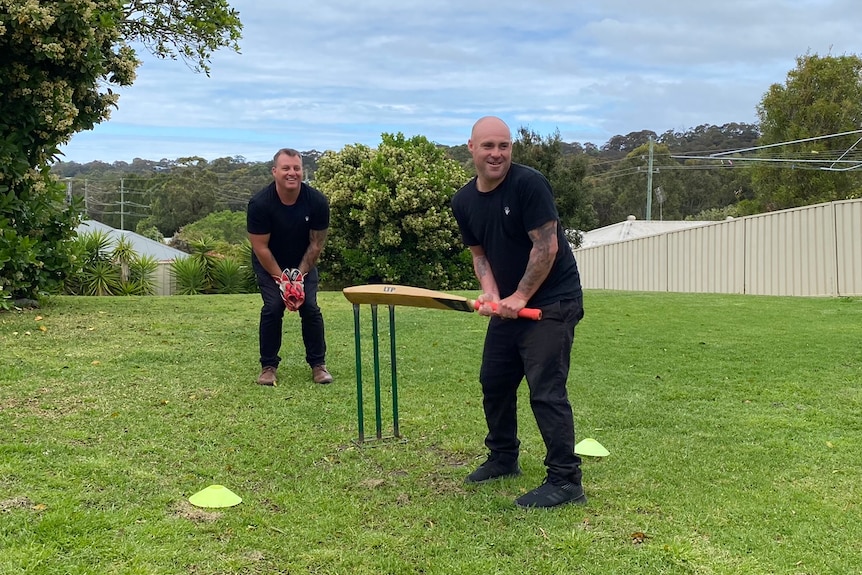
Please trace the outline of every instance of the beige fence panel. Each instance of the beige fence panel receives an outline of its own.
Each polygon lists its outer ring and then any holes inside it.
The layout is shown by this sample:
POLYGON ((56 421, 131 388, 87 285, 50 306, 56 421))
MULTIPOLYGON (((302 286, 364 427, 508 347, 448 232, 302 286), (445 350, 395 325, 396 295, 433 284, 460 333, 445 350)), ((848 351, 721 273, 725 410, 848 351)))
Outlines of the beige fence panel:
POLYGON ((666 236, 658 235, 621 242, 600 247, 606 248, 602 257, 605 268, 605 289, 633 291, 666 291, 667 265, 666 236))
POLYGON ((172 261, 159 261, 154 277, 155 289, 155 295, 164 296, 173 295, 176 291, 176 281, 172 272, 172 261))
POLYGON ((731 220, 691 229, 668 233, 668 291, 674 292, 703 293, 744 293, 745 262, 745 245, 744 226, 742 220, 731 220))
POLYGON ((855 295, 862 295, 862 200, 835 202, 835 215, 837 246, 836 252, 838 273, 838 295, 844 296, 855 295))
POLYGON ((862 295, 862 199, 816 205, 747 217, 668 233, 575 250, 575 255, 582 274, 583 288, 590 289, 716 293, 741 293, 762 295, 815 296, 862 295))
POLYGON ((584 289, 606 289, 605 271, 604 262, 605 246, 596 246, 575 251, 575 255, 581 279, 581 284, 584 289))
POLYGON ((784 211, 779 214, 763 214, 745 218, 746 230, 746 293, 760 295, 816 296, 836 295, 836 281, 834 208, 832 204, 820 204, 784 211))

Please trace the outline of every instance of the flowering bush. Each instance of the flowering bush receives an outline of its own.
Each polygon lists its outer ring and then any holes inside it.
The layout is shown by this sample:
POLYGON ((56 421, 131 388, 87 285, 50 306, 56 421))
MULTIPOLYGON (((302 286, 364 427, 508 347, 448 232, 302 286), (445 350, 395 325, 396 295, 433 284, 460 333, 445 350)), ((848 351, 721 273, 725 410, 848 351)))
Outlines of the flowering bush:
POLYGON ((340 286, 368 283, 394 283, 441 290, 472 288, 475 283, 469 252, 464 245, 450 206, 451 197, 469 178, 461 166, 423 136, 407 139, 400 134, 382 134, 382 142, 376 150, 360 144, 346 147, 339 152, 328 152, 319 159, 313 184, 329 198, 331 211, 329 238, 321 259, 321 268, 325 282, 340 286))

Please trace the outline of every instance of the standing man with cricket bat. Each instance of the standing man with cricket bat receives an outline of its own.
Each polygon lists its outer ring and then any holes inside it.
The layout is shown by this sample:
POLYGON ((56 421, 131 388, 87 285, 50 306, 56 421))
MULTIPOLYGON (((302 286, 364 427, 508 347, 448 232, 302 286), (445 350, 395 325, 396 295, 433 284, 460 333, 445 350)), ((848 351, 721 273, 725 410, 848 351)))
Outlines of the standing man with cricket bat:
POLYGON ((474 270, 481 286, 479 314, 491 316, 486 335, 479 377, 488 432, 484 442, 490 453, 486 461, 464 479, 466 483, 481 483, 499 478, 520 475, 517 412, 517 389, 525 377, 529 387, 530 404, 545 445, 547 476, 541 485, 515 500, 517 506, 549 508, 568 503, 586 504, 579 458, 574 452, 575 438, 573 415, 566 388, 575 327, 584 314, 581 285, 576 262, 562 229, 549 182, 539 171, 511 162, 512 144, 510 128, 497 117, 483 117, 474 124, 468 146, 478 175, 456 193, 451 204, 464 241, 471 251, 474 270), (527 306, 542 309, 542 321, 518 319, 518 311, 527 306))
POLYGON ((329 202, 321 192, 303 182, 302 157, 298 151, 283 147, 273 157, 272 173, 274 181, 251 198, 247 210, 247 230, 252 248, 252 263, 264 305, 260 311, 259 340, 261 372, 256 383, 273 387, 277 381, 277 371, 281 358, 283 317, 286 310, 299 312, 306 361, 312 369, 312 378, 315 383, 326 384, 333 380, 325 365, 326 343, 323 317, 317 302, 319 277, 316 265, 326 240, 330 218, 329 202))

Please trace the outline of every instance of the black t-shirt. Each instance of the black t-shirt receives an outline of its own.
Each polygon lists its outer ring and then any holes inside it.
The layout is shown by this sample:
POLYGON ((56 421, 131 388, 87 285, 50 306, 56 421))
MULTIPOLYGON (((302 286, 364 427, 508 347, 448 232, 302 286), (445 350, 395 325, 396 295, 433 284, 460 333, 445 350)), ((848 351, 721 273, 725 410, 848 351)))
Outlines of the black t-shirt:
MULTIPOLYGON (((269 247, 280 268, 294 268, 299 265, 310 243, 309 235, 311 230, 323 230, 329 227, 330 210, 327 198, 318 190, 304 183, 301 184, 301 189, 295 204, 287 206, 278 197, 274 181, 254 195, 249 202, 247 212, 247 231, 251 234, 270 234, 269 247)), ((260 266, 257 256, 253 254, 252 259, 255 266, 260 266)))
POLYGON ((541 173, 529 167, 513 163, 503 181, 492 192, 478 192, 475 177, 452 197, 452 208, 464 241, 469 246, 482 246, 497 283, 501 298, 507 297, 515 292, 527 266, 532 245, 528 232, 552 220, 557 220, 558 253, 549 275, 528 303, 529 307, 538 307, 558 301, 580 297, 582 292, 576 262, 559 220, 550 184, 541 173))

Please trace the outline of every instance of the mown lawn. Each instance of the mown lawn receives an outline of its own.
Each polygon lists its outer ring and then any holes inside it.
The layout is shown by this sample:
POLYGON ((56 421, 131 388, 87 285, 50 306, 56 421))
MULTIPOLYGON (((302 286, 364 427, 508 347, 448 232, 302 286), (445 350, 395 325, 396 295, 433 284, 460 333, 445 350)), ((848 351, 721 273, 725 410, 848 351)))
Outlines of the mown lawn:
MULTIPOLYGON (((579 439, 592 436, 611 452, 607 458, 586 458, 584 468, 589 505, 544 511, 516 509, 511 500, 542 481, 544 448, 521 389, 522 477, 480 486, 464 486, 463 477, 484 458, 484 425, 477 374, 486 319, 475 314, 398 307, 396 323, 401 440, 358 444, 352 307, 338 291, 320 295, 327 323, 328 364, 337 381, 329 386, 314 385, 304 362, 296 315, 288 318, 279 387, 257 387, 257 316, 260 305, 257 295, 89 298, 55 297, 42 309, 0 314, 0 573, 86 574, 343 574, 845 574, 857 571, 862 549, 862 300, 604 292, 586 293, 587 316, 577 330, 570 388, 579 439), (188 497, 211 484, 223 484, 244 499, 235 507, 211 510, 190 505, 188 497)), ((364 306, 363 327, 366 435, 374 435, 369 313, 364 306)), ((390 432, 388 369, 383 361, 384 428, 390 432)), ((388 315, 381 310, 381 355, 388 357, 388 315)))

